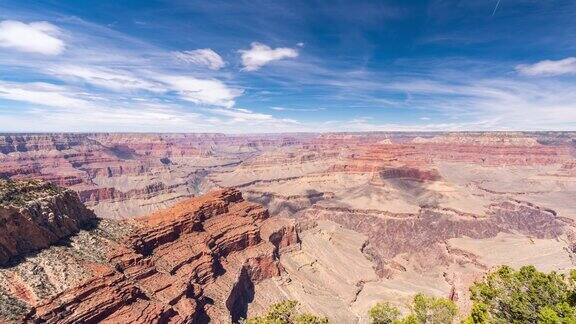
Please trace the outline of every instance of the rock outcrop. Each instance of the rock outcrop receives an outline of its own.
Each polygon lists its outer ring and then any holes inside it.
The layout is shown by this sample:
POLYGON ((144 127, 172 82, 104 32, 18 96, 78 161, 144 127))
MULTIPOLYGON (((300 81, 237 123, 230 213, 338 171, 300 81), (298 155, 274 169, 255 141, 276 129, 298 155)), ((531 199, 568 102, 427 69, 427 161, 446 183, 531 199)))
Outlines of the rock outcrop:
POLYGON ((136 228, 124 242, 110 253, 107 263, 94 277, 35 306, 26 317, 25 321, 54 323, 101 322, 119 323, 136 322, 181 322, 204 323, 209 319, 218 324, 246 316, 247 304, 251 299, 254 283, 280 274, 281 267, 278 261, 278 251, 298 241, 293 222, 286 220, 286 224, 275 225, 276 220, 270 219, 267 211, 261 206, 244 201, 240 192, 231 188, 212 192, 199 198, 193 198, 134 222, 136 228))
POLYGON ((0 266, 7 264, 13 258, 45 248, 56 242, 77 232, 91 223, 95 217, 94 213, 85 207, 80 201, 76 193, 71 190, 59 188, 49 183, 37 181, 0 181, 0 266))
MULTIPOLYGON (((212 184, 203 180, 208 170, 225 170, 271 147, 295 145, 301 141, 291 136, 228 136, 221 134, 109 134, 105 133, 89 134, 54 134, 0 134, 0 178, 19 179, 40 179, 73 189, 89 207, 93 207, 97 215, 104 218, 125 218, 145 215, 179 201, 213 188, 212 184)), ((303 155, 302 159, 311 158, 303 155)))
POLYGON ((212 134, 0 134, 0 178, 23 179, 38 178, 65 186, 79 193, 80 200, 101 217, 96 230, 82 231, 62 243, 29 256, 16 267, 0 269, 0 313, 15 309, 22 315, 37 306, 27 317, 31 320, 55 321, 64 314, 74 320, 131 321, 135 316, 153 321, 234 320, 266 309, 270 303, 293 295, 312 311, 326 314, 335 322, 363 321, 372 302, 408 300, 418 291, 448 297, 460 302, 466 299, 469 283, 494 265, 505 264, 515 266, 530 263, 548 270, 564 271, 576 264, 574 253, 576 209, 576 148, 576 132, 522 132, 374 133, 295 134, 235 136, 212 134), (274 217, 268 218, 261 208, 241 200, 238 192, 227 190, 202 198, 188 199, 216 188, 238 188, 247 200, 264 205, 274 217), (84 247, 105 246, 106 255, 95 255, 84 247), (99 297, 108 294, 116 297, 110 305, 99 297), (51 261, 55 255, 65 261, 63 268, 51 261), (3 296, 15 297, 2 309, 3 296), (290 220, 278 221, 280 216, 299 221, 298 227, 290 220), (340 278, 354 278, 342 287, 340 278), (299 226, 303 231, 301 243, 296 233, 299 226), (167 212, 156 212, 183 201, 167 212), (84 299, 72 298, 81 293, 84 299))
POLYGON ((573 133, 565 132, 551 133, 370 133, 292 134, 233 136, 215 134, 0 134, 0 178, 23 179, 41 179, 73 189, 80 194, 81 201, 92 207, 98 216, 106 218, 124 218, 144 215, 215 187, 246 186, 256 181, 264 181, 277 174, 285 178, 299 176, 301 172, 332 172, 345 173, 388 172, 396 168, 433 170, 435 161, 462 162, 490 166, 507 165, 525 166, 550 165, 571 161, 574 157, 573 133))
POLYGON ((380 172, 380 177, 384 179, 407 179, 419 181, 432 181, 439 180, 440 176, 436 170, 423 170, 416 168, 402 167, 397 168, 386 168, 380 172))
POLYGON ((573 221, 557 216, 554 211, 543 209, 522 201, 508 201, 491 205, 486 216, 463 213, 455 210, 423 208, 418 214, 385 214, 369 210, 353 210, 315 207, 307 210, 303 216, 315 220, 329 220, 367 236, 371 246, 366 252, 372 257, 376 265, 376 271, 381 276, 390 278, 397 269, 397 264, 390 261, 399 255, 410 255, 412 262, 418 263, 418 267, 425 271, 439 265, 444 266, 451 262, 444 253, 446 240, 463 236, 478 239, 494 238, 498 233, 518 233, 538 239, 557 239, 564 235, 574 238, 573 221))

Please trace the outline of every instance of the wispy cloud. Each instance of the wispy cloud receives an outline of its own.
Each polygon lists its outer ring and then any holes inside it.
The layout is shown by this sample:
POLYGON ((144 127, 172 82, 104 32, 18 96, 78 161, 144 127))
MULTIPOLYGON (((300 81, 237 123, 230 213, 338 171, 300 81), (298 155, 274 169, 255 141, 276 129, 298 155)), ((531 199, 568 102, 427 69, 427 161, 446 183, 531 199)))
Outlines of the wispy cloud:
MULTIPOLYGON (((242 89, 229 86, 216 78, 197 73, 199 76, 191 76, 190 72, 170 64, 173 59, 173 53, 152 47, 147 44, 124 36, 105 27, 92 25, 81 20, 72 22, 82 29, 67 31, 47 23, 34 23, 29 25, 19 22, 14 22, 19 26, 27 26, 43 31, 55 30, 72 35, 65 57, 52 60, 42 60, 35 57, 21 57, 17 60, 13 55, 0 59, 0 63, 43 74, 80 87, 88 84, 95 89, 87 88, 83 90, 96 92, 112 99, 114 95, 100 93, 109 90, 120 93, 127 91, 144 91, 154 95, 166 95, 175 94, 186 101, 201 105, 210 105, 222 107, 232 107, 235 103, 234 99, 243 93, 242 89), (100 40, 107 34, 105 41, 100 40)), ((215 65, 220 63, 212 61, 215 65)))
MULTIPOLYGON (((209 68, 207 72, 191 71, 185 66, 174 63, 174 53, 157 48, 137 39, 133 39, 101 25, 96 25, 77 19, 71 18, 66 20, 68 29, 51 25, 50 30, 67 35, 69 42, 61 55, 42 58, 24 55, 17 58, 14 54, 0 52, 0 66, 35 75, 28 80, 0 81, 0 116, 3 121, 2 130, 24 130, 28 131, 73 130, 77 131, 94 130, 104 131, 109 130, 137 131, 152 130, 175 131, 213 131, 226 124, 229 130, 253 130, 256 122, 259 129, 271 129, 286 121, 267 114, 261 114, 250 110, 235 108, 236 100, 245 91, 239 86, 230 84, 219 78, 227 74, 210 75, 210 69, 226 63, 205 56, 209 68), (43 121, 33 128, 30 120, 43 121), (35 82, 39 77, 43 82, 35 82)), ((31 23, 34 28, 48 32, 49 28, 31 23)))
POLYGON ((326 108, 292 108, 273 106, 275 107, 270 107, 271 110, 280 111, 286 111, 305 112, 314 112, 326 110, 326 108))
POLYGON ((162 92, 167 90, 161 83, 147 80, 136 76, 132 73, 116 69, 94 67, 88 66, 66 65, 59 65, 46 69, 46 73, 74 82, 75 81, 85 82, 97 86, 117 91, 144 90, 155 92, 162 92))
POLYGON ((294 58, 298 56, 298 51, 295 49, 282 47, 273 49, 267 45, 256 42, 253 42, 250 49, 246 50, 238 50, 241 55, 242 63, 244 67, 243 70, 248 71, 255 71, 268 64, 271 62, 288 58, 294 58))
POLYGON ((206 104, 230 108, 235 105, 235 98, 241 95, 243 91, 239 89, 231 88, 227 86, 221 81, 214 79, 202 79, 185 76, 159 75, 155 75, 155 79, 159 80, 167 84, 173 89, 185 100, 199 104, 206 104))
POLYGON ((396 92, 400 91, 410 94, 410 106, 422 107, 424 112, 433 112, 438 113, 445 118, 455 117, 472 125, 480 121, 491 121, 479 124, 490 129, 540 130, 545 129, 573 129, 576 119, 576 87, 573 83, 547 80, 536 82, 530 82, 504 78, 468 78, 464 79, 425 81, 414 80, 389 84, 383 88, 396 92))
POLYGON ((576 74, 576 57, 571 57, 563 59, 554 61, 555 60, 544 60, 533 64, 525 65, 519 65, 515 68, 519 73, 530 76, 552 76, 568 74, 576 74))
POLYGON ((119 92, 134 91, 144 91, 156 94, 175 92, 184 100, 199 104, 228 107, 232 107, 235 103, 234 99, 242 94, 242 90, 230 87, 216 79, 197 78, 193 77, 154 71, 147 69, 139 69, 135 71, 129 71, 120 69, 100 68, 95 67, 66 65, 62 66, 57 66, 46 69, 46 73, 73 82, 84 82, 96 86, 119 92))
POLYGON ((272 115, 267 114, 255 113, 247 109, 237 108, 235 109, 216 109, 210 110, 210 113, 216 114, 229 117, 232 117, 234 122, 257 121, 267 121, 275 119, 272 115))
POLYGON ((64 131, 148 131, 152 130, 166 132, 176 132, 180 131, 203 132, 209 131, 214 128, 214 124, 208 123, 198 114, 168 106, 151 106, 140 103, 137 108, 114 105, 97 109, 89 109, 84 106, 73 109, 43 109, 40 105, 24 111, 19 114, 3 114, 0 108, 0 116, 6 124, 2 126, 3 131, 25 131, 29 132, 64 131), (30 123, 30 120, 37 120, 43 123, 30 123))
POLYGON ((19 21, 5 20, 0 23, 0 47, 8 48, 23 52, 36 53, 47 55, 59 55, 65 48, 65 44, 63 40, 59 38, 60 30, 55 26, 47 22, 34 22, 27 24, 19 21))
POLYGON ((173 53, 176 58, 181 61, 191 64, 208 67, 210 69, 214 70, 218 70, 224 67, 225 63, 221 56, 217 53, 211 49, 200 49, 188 51, 179 51, 173 53))
POLYGON ((0 82, 0 98, 45 106, 64 108, 91 107, 92 106, 90 102, 76 97, 71 90, 64 87, 46 83, 28 83, 24 84, 20 83, 0 82))

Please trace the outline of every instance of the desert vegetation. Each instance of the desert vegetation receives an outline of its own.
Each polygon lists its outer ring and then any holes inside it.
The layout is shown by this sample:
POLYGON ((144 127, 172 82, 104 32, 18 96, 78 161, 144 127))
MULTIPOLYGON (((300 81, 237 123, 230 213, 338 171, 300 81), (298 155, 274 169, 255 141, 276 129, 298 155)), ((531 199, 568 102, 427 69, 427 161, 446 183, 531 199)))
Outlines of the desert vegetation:
POLYGON ((9 205, 22 206, 33 200, 50 196, 60 194, 66 189, 60 188, 52 183, 36 180, 15 181, 9 180, 0 180, 0 205, 9 205))
MULTIPOLYGON (((462 322, 468 324, 501 323, 532 323, 551 324, 576 323, 576 282, 576 269, 567 275, 554 272, 546 273, 538 271, 534 266, 524 266, 517 270, 507 266, 503 266, 490 273, 481 281, 475 283, 470 289, 473 305, 470 313, 462 322)), ((411 312, 403 318, 399 309, 386 302, 380 302, 373 306, 368 313, 372 324, 429 324, 454 323, 458 315, 456 305, 451 301, 445 298, 433 297, 418 294, 414 298, 410 307, 411 312)))
POLYGON ((386 302, 382 302, 375 305, 370 309, 369 314, 372 324, 387 324, 391 323, 400 324, 418 324, 422 323, 431 324, 452 323, 458 314, 458 310, 454 302, 446 298, 427 296, 423 294, 418 294, 414 296, 410 308, 411 312, 401 319, 400 312, 397 308, 386 302))
POLYGON ((299 312, 298 309, 299 302, 292 300, 287 300, 271 305, 266 314, 256 317, 240 321, 241 324, 324 324, 328 323, 328 318, 308 313, 299 312))
MULTIPOLYGON (((515 270, 507 266, 502 266, 495 271, 490 273, 481 281, 475 283, 470 289, 473 304, 471 313, 461 322, 468 324, 501 323, 530 323, 553 324, 576 323, 575 309, 576 299, 575 283, 576 271, 572 271, 569 275, 561 274, 554 272, 546 273, 538 271, 534 266, 525 266, 515 270)), ((423 294, 416 294, 412 300, 409 313, 403 317, 399 309, 388 302, 381 302, 374 305, 369 311, 370 323, 375 324, 436 324, 455 323, 458 318, 458 309, 455 303, 447 298, 427 296, 423 294)), ((243 321, 242 324, 273 324, 328 323, 328 318, 308 313, 298 313, 298 301, 288 300, 270 306, 266 314, 243 321)))
MULTIPOLYGON (((576 270, 572 270, 568 275, 555 272, 546 273, 538 271, 534 266, 524 266, 517 270, 507 266, 503 266, 490 273, 482 280, 470 286, 471 297, 473 304, 470 314, 466 315, 460 314, 463 324, 507 323, 526 323, 553 324, 576 323, 576 270)), ((459 318, 458 308, 454 302, 446 298, 429 296, 422 294, 416 294, 409 305, 410 312, 403 316, 401 311, 390 303, 385 301, 375 304, 368 312, 371 324, 435 324, 456 323, 459 318)), ((292 300, 287 300, 271 305, 265 315, 243 320, 241 324, 279 324, 328 323, 328 319, 322 316, 298 311, 299 302, 292 300)))
POLYGON ((576 270, 572 270, 569 275, 561 274, 555 272, 545 273, 539 271, 533 266, 525 266, 515 270, 507 266, 502 266, 497 270, 487 275, 483 281, 475 283, 470 289, 474 303, 467 323, 576 323, 576 293, 575 286, 576 270))

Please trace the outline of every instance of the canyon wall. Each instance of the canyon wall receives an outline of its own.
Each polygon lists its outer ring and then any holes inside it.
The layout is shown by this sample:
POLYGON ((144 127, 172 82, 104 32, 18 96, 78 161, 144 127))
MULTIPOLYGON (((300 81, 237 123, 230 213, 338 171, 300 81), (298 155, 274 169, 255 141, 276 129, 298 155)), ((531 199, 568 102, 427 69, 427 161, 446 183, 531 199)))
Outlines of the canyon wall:
POLYGON ((0 266, 5 265, 13 258, 48 247, 56 242, 77 232, 82 228, 89 226, 95 218, 95 214, 80 202, 76 193, 70 190, 59 188, 54 185, 37 181, 29 181, 17 182, 0 180, 0 266))
POLYGON ((73 288, 82 289, 81 282, 90 279, 105 292, 109 282, 135 282, 133 275, 167 283, 166 288, 126 285, 129 310, 120 304, 111 305, 101 318, 132 318, 131 309, 156 309, 145 316, 186 320, 189 307, 202 316, 233 319, 262 313, 271 303, 287 298, 298 299, 305 309, 326 315, 335 322, 367 321, 366 312, 375 301, 388 300, 403 309, 415 293, 421 292, 451 298, 466 312, 469 285, 494 266, 533 264, 543 270, 567 271, 574 266, 576 196, 576 132, 529 132, 375 133, 287 134, 234 136, 213 134, 8 134, 0 136, 0 177, 14 179, 44 179, 76 191, 82 201, 100 217, 95 229, 83 229, 69 238, 70 247, 52 246, 29 257, 36 268, 43 269, 47 278, 60 278, 55 264, 45 261, 56 254, 67 261, 68 285, 59 280, 30 289, 32 265, 25 262, 12 267, 1 280, 18 292, 1 292, 21 314, 28 314, 33 304, 43 303, 30 318, 53 320, 56 304, 63 303, 79 319, 94 311, 80 309, 86 303, 69 299, 47 302, 52 297, 73 288), (211 197, 209 218, 203 219, 201 211, 187 212, 187 201, 212 189, 236 187, 223 198, 211 197), (191 268, 198 274, 191 289, 173 281, 191 268), (244 232, 242 238, 226 234, 226 239, 199 239, 209 232, 244 232), (247 200, 267 207, 271 217, 238 198, 240 191, 247 200), (227 218, 235 220, 228 231, 211 222, 227 218), (85 250, 96 243, 106 252, 96 255, 85 250), (189 250, 190 244, 208 246, 203 250, 189 250), (120 271, 101 266, 106 263, 115 264, 120 271), (159 294, 169 294, 167 308, 159 294), (159 211, 165 208, 176 208, 166 214, 159 211))
MULTIPOLYGON (((0 295, 0 318, 17 321, 55 323, 100 322, 180 322, 203 323, 207 321, 224 322, 246 316, 247 303, 250 299, 248 288, 265 279, 279 275, 282 269, 278 259, 279 251, 299 242, 293 221, 270 219, 267 211, 261 206, 244 201, 239 190, 225 189, 211 192, 204 196, 183 201, 166 210, 162 210, 130 223, 117 223, 111 226, 124 227, 124 236, 110 240, 100 239, 104 244, 98 248, 108 252, 97 262, 78 256, 71 263, 77 263, 92 270, 83 274, 87 278, 66 289, 55 289, 41 298, 32 284, 34 278, 22 278, 22 269, 29 262, 39 262, 34 258, 0 269, 3 284, 0 295), (16 312, 1 314, 10 310, 8 300, 14 305, 20 305, 20 318, 16 312)), ((60 251, 63 263, 71 255, 94 253, 75 246, 60 251)), ((60 248, 50 246, 50 241, 39 254, 43 264, 59 262, 49 258, 48 251, 60 248)), ((86 230, 98 236, 107 236, 111 225, 86 230)), ((22 235, 18 240, 34 242, 36 237, 22 235)), ((12 233, 0 232, 0 238, 3 243, 12 233)), ((36 271, 48 274, 50 269, 46 267, 36 271)))
POLYGON ((211 183, 203 181, 207 172, 223 169, 236 165, 245 159, 266 148, 287 145, 297 141, 289 137, 260 136, 244 137, 232 137, 219 134, 100 134, 0 134, 0 178, 13 179, 40 179, 73 189, 78 193, 82 202, 93 208, 99 216, 107 218, 122 218, 146 215, 157 209, 166 207, 178 201, 204 192, 214 187, 211 183))

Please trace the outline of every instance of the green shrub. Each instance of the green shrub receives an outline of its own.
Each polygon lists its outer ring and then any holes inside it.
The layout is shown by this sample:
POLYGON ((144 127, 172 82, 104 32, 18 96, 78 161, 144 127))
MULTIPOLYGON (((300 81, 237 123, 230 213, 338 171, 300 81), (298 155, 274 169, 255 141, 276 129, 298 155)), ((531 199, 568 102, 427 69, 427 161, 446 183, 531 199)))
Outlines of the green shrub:
POLYGON ((387 302, 380 302, 375 305, 369 310, 369 314, 371 321, 371 323, 376 324, 388 324, 392 323, 397 320, 400 316, 400 311, 396 307, 392 306, 387 302))
POLYGON ((16 181, 10 180, 4 180, 0 179, 0 205, 5 206, 11 205, 21 207, 34 200, 51 196, 62 194, 66 189, 61 188, 51 183, 38 180, 20 180, 16 181))
POLYGON ((298 313, 297 308, 299 304, 297 301, 288 300, 271 305, 265 315, 264 315, 240 321, 243 324, 328 324, 328 318, 307 313, 298 313))
POLYGON ((397 324, 445 324, 453 322, 458 312, 456 305, 451 301, 445 298, 427 296, 422 294, 418 294, 414 296, 411 306, 411 313, 400 320, 400 313, 398 309, 385 302, 379 303, 375 305, 370 309, 369 314, 372 324, 386 324, 390 323, 397 324))
POLYGON ((517 271, 507 266, 502 266, 498 270, 487 275, 483 281, 474 284, 470 289, 474 303, 470 316, 466 321, 470 323, 576 323, 574 308, 575 295, 574 290, 574 279, 576 275, 574 271, 568 276, 554 272, 548 273, 538 272, 534 266, 524 266, 517 271))
POLYGON ((421 323, 416 316, 417 315, 411 314, 399 320, 392 322, 395 324, 419 324, 421 323))
POLYGON ((412 311, 419 323, 435 324, 452 323, 458 312, 456 305, 451 300, 444 298, 426 296, 422 294, 417 294, 413 300, 412 311))
POLYGON ((488 310, 487 305, 481 302, 477 302, 479 303, 474 303, 471 312, 470 316, 467 320, 466 322, 469 323, 486 324, 490 323, 489 318, 488 310))

